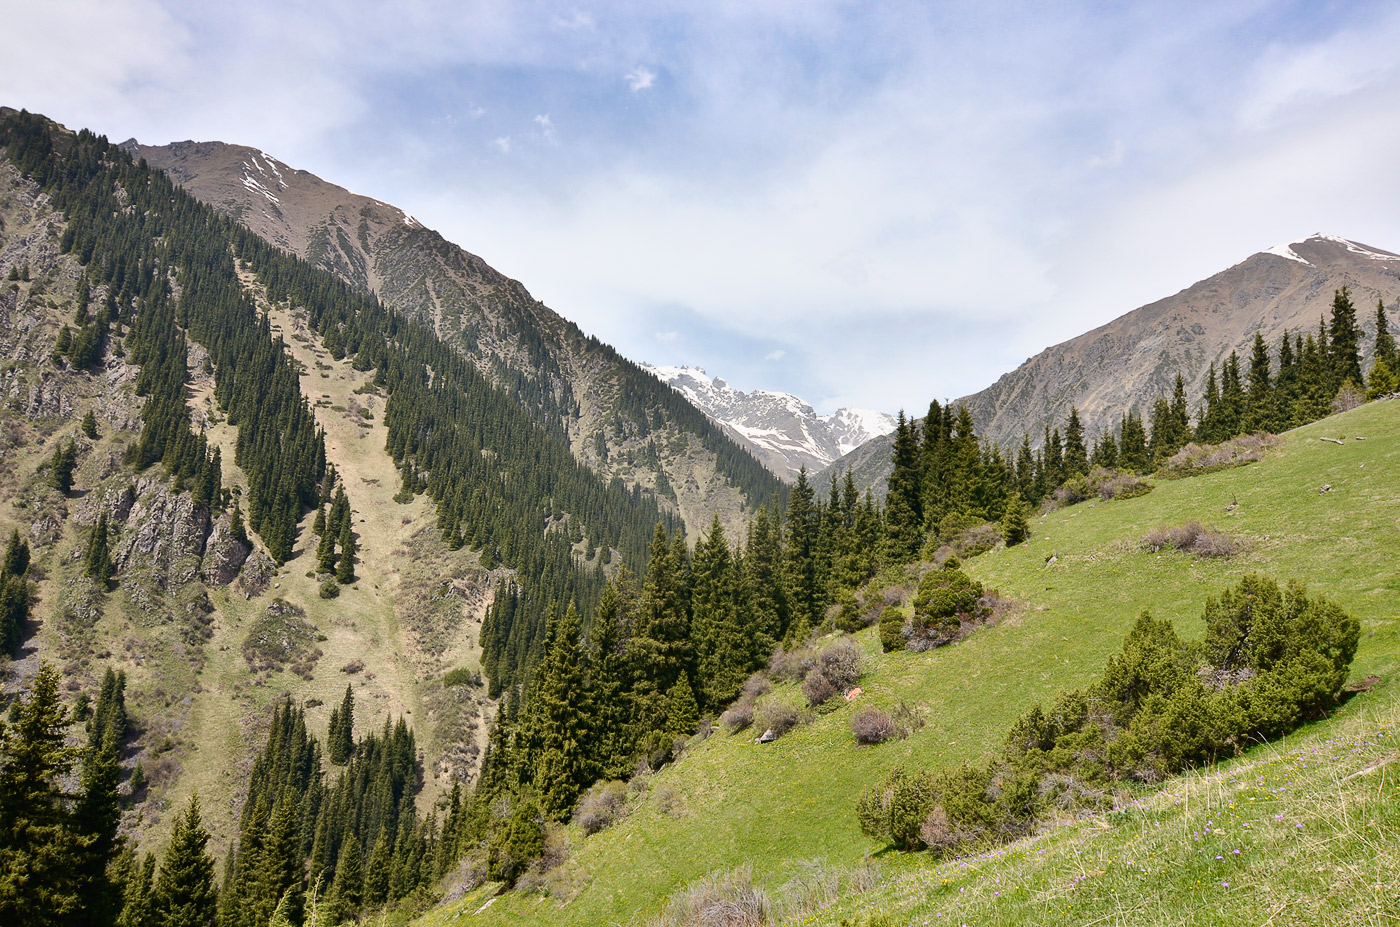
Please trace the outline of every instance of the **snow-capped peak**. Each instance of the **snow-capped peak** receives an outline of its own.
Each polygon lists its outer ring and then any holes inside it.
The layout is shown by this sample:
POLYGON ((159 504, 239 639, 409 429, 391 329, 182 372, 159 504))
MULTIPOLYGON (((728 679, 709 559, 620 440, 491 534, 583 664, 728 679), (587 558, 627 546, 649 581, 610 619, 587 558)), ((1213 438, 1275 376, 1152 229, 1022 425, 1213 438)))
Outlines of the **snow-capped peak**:
POLYGON ((1267 249, 1262 253, 1275 255, 1310 266, 1314 266, 1313 262, 1299 254, 1296 248, 1323 242, 1341 245, 1347 252, 1361 256, 1371 260, 1384 261, 1400 261, 1400 256, 1377 250, 1347 239, 1318 232, 1304 239, 1286 244, 1276 245, 1267 249))
POLYGON ((815 471, 871 439, 895 430, 895 417, 872 410, 842 408, 829 415, 818 415, 807 402, 789 393, 759 389, 747 392, 735 389, 720 377, 711 377, 703 368, 687 366, 641 366, 678 391, 694 405, 757 450, 761 458, 782 477, 794 477, 802 466, 815 471))

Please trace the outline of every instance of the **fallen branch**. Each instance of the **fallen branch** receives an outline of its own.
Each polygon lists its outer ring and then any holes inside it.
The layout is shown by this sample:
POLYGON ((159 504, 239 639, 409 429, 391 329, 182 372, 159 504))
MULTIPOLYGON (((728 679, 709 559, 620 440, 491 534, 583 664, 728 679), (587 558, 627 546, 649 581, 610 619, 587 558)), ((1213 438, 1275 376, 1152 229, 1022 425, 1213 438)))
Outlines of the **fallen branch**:
POLYGON ((1343 440, 1325 437, 1321 437, 1316 440, 1329 442, 1340 445, 1344 444, 1343 440))

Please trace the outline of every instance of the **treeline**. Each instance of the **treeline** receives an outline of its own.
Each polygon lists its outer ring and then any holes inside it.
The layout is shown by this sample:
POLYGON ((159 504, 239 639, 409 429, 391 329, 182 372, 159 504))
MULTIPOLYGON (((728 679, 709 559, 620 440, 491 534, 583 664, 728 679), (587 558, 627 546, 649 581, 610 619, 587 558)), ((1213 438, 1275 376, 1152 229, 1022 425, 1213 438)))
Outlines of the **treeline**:
POLYGON ((1193 423, 1183 378, 1178 373, 1172 396, 1155 399, 1146 423, 1136 409, 1123 411, 1116 427, 1091 440, 1084 431, 1076 409, 1071 408, 1063 429, 1047 427, 1038 448, 1027 433, 1014 453, 977 436, 968 410, 932 402, 921 425, 900 416, 892 445, 893 466, 885 505, 886 555, 893 563, 915 558, 929 536, 949 537, 977 522, 1002 520, 1013 501, 1035 507, 1071 480, 1083 479, 1096 467, 1140 474, 1153 473, 1190 441, 1213 445, 1243 434, 1283 431, 1327 416, 1338 401, 1352 403, 1395 392, 1400 363, 1382 303, 1378 301, 1375 318, 1374 365, 1369 377, 1363 377, 1360 346, 1363 335, 1348 288, 1335 292, 1329 319, 1320 320, 1317 335, 1285 332, 1272 351, 1257 332, 1246 370, 1235 351, 1218 367, 1212 363, 1193 423))
POLYGON ((1201 641, 1182 641, 1170 621, 1142 615, 1098 680, 1087 688, 1063 694, 1049 709, 1034 707, 1014 723, 999 754, 986 762, 927 771, 897 770, 862 796, 855 809, 864 834, 907 850, 929 848, 941 854, 961 854, 1023 836, 1049 815, 1112 808, 1116 789, 1134 783, 1154 783, 1174 773, 1233 754, 1258 741, 1278 738, 1335 706, 1359 640, 1360 622, 1323 597, 1312 597, 1296 582, 1283 590, 1269 578, 1252 575, 1207 602, 1202 616, 1206 631, 1201 641))

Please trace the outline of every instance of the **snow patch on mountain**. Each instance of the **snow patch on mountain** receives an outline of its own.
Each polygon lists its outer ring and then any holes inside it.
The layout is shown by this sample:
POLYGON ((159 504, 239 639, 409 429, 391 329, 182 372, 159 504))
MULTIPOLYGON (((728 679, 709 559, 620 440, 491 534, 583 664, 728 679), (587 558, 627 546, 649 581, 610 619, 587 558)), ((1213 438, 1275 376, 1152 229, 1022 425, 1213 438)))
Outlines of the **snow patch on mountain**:
POLYGON ((828 415, 818 415, 808 403, 788 393, 760 389, 747 392, 736 389, 720 377, 710 377, 703 368, 684 366, 657 366, 642 364, 644 368, 681 393, 692 403, 754 449, 765 464, 782 478, 794 478, 803 465, 810 471, 818 470, 871 439, 892 432, 897 422, 893 416, 875 410, 844 408, 828 415))

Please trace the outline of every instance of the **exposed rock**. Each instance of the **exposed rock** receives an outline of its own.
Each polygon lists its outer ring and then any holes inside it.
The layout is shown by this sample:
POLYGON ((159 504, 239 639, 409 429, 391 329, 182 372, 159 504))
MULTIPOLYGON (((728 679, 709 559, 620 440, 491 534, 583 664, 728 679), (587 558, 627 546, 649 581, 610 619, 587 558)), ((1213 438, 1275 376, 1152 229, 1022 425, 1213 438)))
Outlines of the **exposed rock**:
POLYGON ((101 514, 106 513, 110 524, 121 525, 126 522, 136 499, 135 490, 131 485, 120 489, 104 489, 94 490, 80 500, 74 515, 74 521, 81 526, 91 526, 97 523, 101 514))
POLYGON ((231 517, 222 514, 215 522, 205 547, 202 568, 202 572, 206 581, 214 585, 225 586, 233 581, 248 558, 251 548, 238 540, 230 533, 231 517))
POLYGON ((276 566, 268 554, 260 549, 255 549, 247 558, 243 565, 235 588, 242 592, 245 599, 260 595, 267 589, 276 570, 276 566))
POLYGON ((31 543, 38 548, 47 548, 56 542, 61 535, 61 524, 59 519, 50 514, 45 514, 35 520, 30 526, 29 532, 31 543))
POLYGON ((25 415, 32 420, 52 418, 71 418, 74 412, 72 400, 64 394, 57 377, 51 373, 46 372, 41 375, 40 381, 32 389, 25 408, 25 415))
POLYGON ((131 508, 113 559, 119 571, 145 570, 162 590, 192 580, 197 576, 210 528, 209 513, 195 507, 189 492, 173 493, 165 482, 152 477, 144 477, 137 483, 135 504, 131 508))

